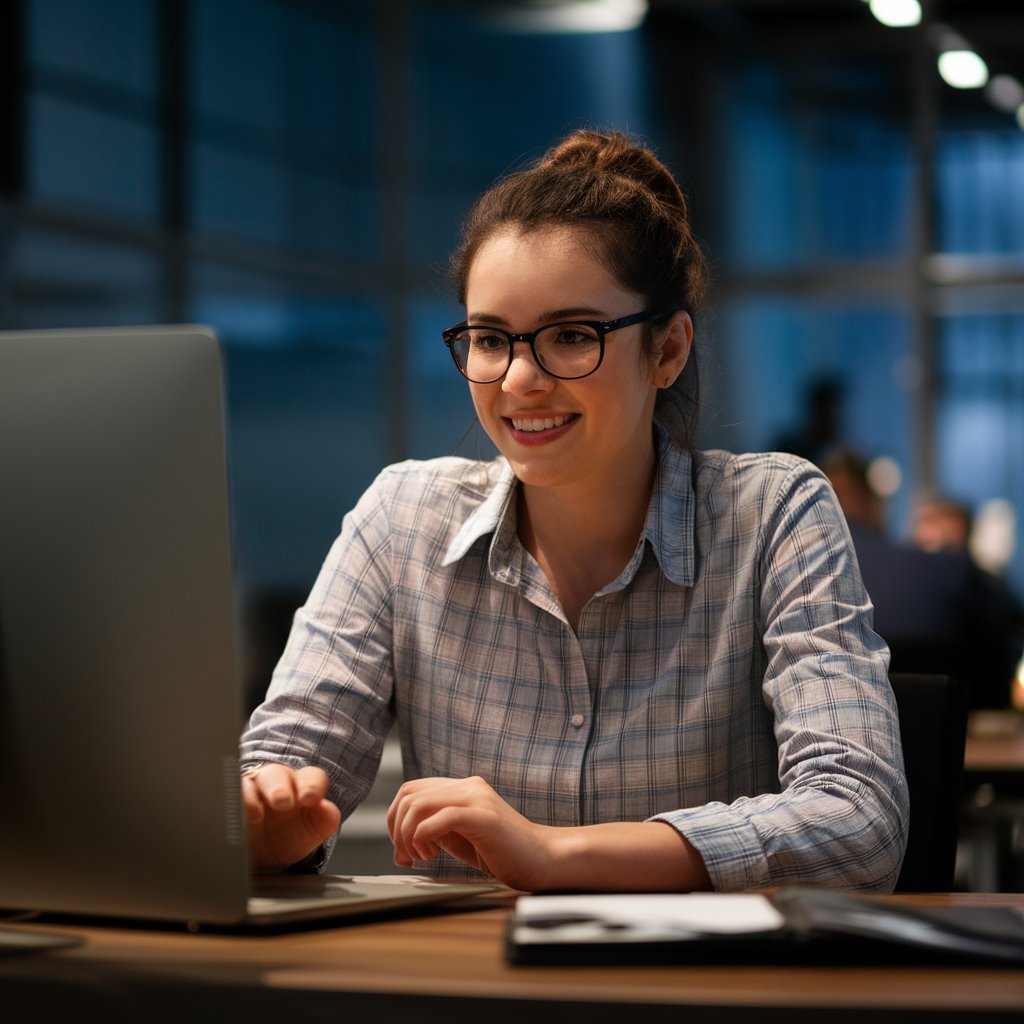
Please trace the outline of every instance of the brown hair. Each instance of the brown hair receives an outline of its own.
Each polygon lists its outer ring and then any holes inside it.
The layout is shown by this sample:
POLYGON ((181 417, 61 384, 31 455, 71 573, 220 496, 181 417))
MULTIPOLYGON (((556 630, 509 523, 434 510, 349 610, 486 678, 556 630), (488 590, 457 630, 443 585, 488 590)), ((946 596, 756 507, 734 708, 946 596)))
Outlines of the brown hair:
MULTIPOLYGON (((479 248, 496 231, 509 225, 527 231, 550 227, 581 227, 589 232, 599 256, 621 285, 646 297, 646 308, 668 314, 683 310, 693 315, 703 302, 709 279, 707 261, 692 234, 686 200, 674 177, 652 151, 637 144, 621 133, 577 130, 547 152, 537 163, 500 181, 479 199, 464 224, 462 244, 451 261, 460 302, 465 303, 468 272, 479 248)), ((699 384, 696 354, 692 351, 686 367, 671 387, 659 391, 655 417, 684 447, 692 446, 698 412, 699 384)), ((649 345, 654 335, 649 329, 646 336, 649 345)))

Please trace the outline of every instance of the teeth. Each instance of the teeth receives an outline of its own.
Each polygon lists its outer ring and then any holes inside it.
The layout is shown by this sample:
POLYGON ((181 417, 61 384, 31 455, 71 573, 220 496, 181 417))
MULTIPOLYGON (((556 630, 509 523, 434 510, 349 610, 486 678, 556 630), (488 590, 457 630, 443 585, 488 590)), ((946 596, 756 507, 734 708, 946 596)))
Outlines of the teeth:
POLYGON ((515 429, 526 432, 534 432, 549 429, 560 426, 569 421, 570 416, 559 416, 559 417, 540 419, 512 419, 512 423, 515 429))

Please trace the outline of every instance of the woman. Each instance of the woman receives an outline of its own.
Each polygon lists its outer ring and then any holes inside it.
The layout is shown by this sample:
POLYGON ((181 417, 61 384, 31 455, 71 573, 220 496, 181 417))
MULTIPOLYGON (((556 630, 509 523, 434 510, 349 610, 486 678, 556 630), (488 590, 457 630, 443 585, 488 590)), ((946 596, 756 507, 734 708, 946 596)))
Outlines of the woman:
POLYGON ((254 868, 271 871, 310 864, 370 787, 387 730, 397 721, 406 778, 387 815, 397 864, 440 874, 484 872, 518 889, 722 890, 795 882, 890 890, 902 863, 908 804, 885 646, 870 629, 870 611, 841 513, 822 474, 794 456, 697 453, 690 448, 697 393, 692 319, 706 288, 706 264, 690 232, 685 201, 672 176, 653 154, 621 136, 580 131, 484 195, 472 213, 454 266, 467 321, 443 333, 472 396, 479 420, 502 456, 490 463, 448 458, 387 468, 348 516, 294 629, 267 696, 243 737, 243 785, 254 868))

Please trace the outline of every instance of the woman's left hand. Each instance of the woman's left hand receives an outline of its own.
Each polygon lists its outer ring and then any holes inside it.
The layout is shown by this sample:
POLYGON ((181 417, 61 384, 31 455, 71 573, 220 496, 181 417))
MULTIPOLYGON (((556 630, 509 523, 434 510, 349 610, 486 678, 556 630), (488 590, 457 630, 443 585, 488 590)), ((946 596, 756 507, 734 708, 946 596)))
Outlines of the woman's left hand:
POLYGON ((448 779, 434 777, 405 782, 398 791, 387 815, 388 830, 395 847, 395 863, 406 868, 445 852, 517 890, 534 891, 571 888, 592 891, 687 891, 712 889, 712 883, 700 853, 676 829, 662 821, 612 822, 580 826, 548 826, 531 822, 503 800, 483 778, 448 779))
POLYGON ((535 824, 518 813, 480 777, 463 779, 426 778, 405 782, 398 791, 387 815, 388 830, 395 847, 395 864, 405 867, 433 858, 443 851, 463 862, 488 873, 510 887, 531 892, 549 887, 557 859, 556 848, 559 836, 568 830, 535 824))

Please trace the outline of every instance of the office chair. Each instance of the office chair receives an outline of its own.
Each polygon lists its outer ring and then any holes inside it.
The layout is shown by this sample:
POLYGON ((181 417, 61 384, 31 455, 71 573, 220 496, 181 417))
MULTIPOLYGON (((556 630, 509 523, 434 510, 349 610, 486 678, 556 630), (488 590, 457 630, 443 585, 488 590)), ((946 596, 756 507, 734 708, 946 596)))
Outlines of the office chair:
POLYGON ((966 683, 954 676, 898 673, 889 675, 896 699, 910 800, 910 826, 906 853, 895 891, 914 892, 950 891, 953 886, 960 814, 968 706, 966 683))

